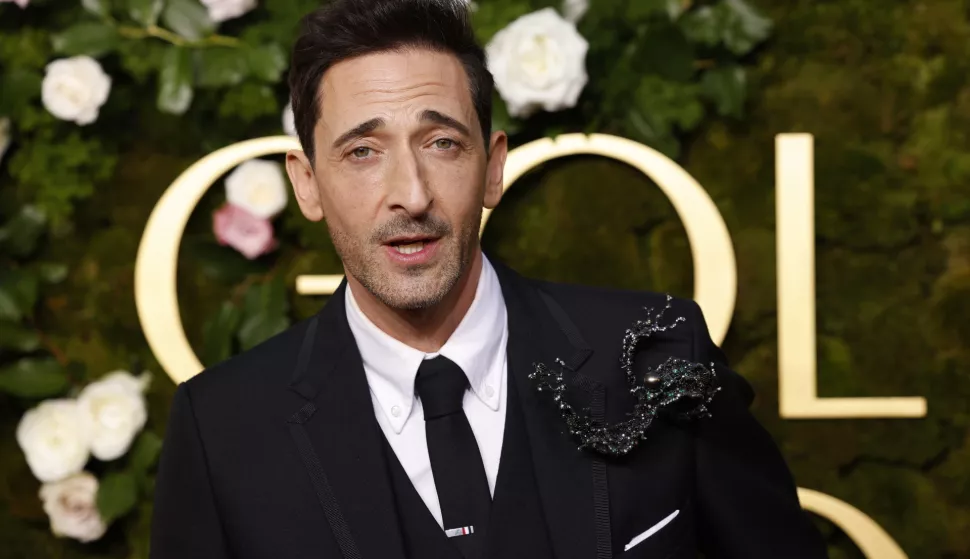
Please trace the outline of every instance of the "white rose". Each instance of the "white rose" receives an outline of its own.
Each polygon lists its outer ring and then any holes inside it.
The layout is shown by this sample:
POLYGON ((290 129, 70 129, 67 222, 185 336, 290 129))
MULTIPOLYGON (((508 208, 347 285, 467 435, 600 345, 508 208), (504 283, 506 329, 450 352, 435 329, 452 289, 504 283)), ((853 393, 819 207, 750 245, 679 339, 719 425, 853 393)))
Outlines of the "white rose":
POLYGON ((147 376, 137 378, 124 371, 115 371, 85 387, 78 396, 78 405, 88 426, 91 453, 100 460, 107 461, 117 459, 126 453, 135 437, 144 426, 147 420, 147 408, 144 394, 147 384, 147 376))
POLYGON ((51 482, 58 481, 81 471, 88 460, 90 436, 76 401, 65 399, 47 400, 25 413, 18 426, 16 434, 17 442, 25 454, 28 465, 37 479, 43 482, 51 482))
POLYGON ((284 133, 294 137, 298 136, 295 125, 295 117, 291 101, 285 108, 282 115, 282 124, 284 133))
POLYGON ((53 61, 47 65, 45 77, 42 84, 42 100, 46 109, 57 118, 75 122, 80 125, 90 124, 97 119, 100 107, 106 102, 111 88, 111 80, 96 60, 88 56, 77 56, 53 61))
POLYGON ((589 44, 578 32, 573 24, 565 20, 553 8, 546 8, 519 18, 497 33, 486 47, 489 69, 495 80, 495 87, 507 104, 510 116, 526 117, 538 108, 554 111, 574 106, 588 79, 585 67, 585 58, 589 44))
POLYGON ((562 11, 566 20, 575 24, 575 23, 579 22, 588 10, 589 6, 589 0, 563 0, 562 7, 562 11))
POLYGON ((254 159, 242 163, 227 177, 225 182, 228 202, 247 211, 260 219, 270 219, 279 213, 287 206, 287 186, 280 165, 274 162, 258 159, 254 159))
POLYGON ((0 162, 2 159, 11 142, 10 131, 10 126, 11 124, 9 118, 0 118, 0 162))
POLYGON ((90 542, 101 538, 108 529, 100 515, 96 505, 99 484, 96 478, 88 472, 82 472, 59 482, 44 484, 39 492, 43 507, 50 519, 51 531, 59 537, 68 537, 84 542, 90 542))
POLYGON ((221 22, 238 17, 250 11, 255 8, 257 4, 257 0, 201 0, 202 4, 207 7, 209 17, 215 22, 221 22))

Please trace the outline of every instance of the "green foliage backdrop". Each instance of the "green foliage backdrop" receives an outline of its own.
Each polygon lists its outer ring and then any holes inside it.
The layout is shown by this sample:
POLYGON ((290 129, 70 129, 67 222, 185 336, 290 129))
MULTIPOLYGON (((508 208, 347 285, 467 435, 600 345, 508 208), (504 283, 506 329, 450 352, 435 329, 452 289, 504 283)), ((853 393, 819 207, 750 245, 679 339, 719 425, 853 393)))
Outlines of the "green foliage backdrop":
MULTIPOLYGON (((596 0, 578 28, 590 42, 590 83, 575 110, 516 121, 497 111, 496 121, 515 132, 514 144, 560 132, 595 130, 632 137, 675 156, 713 196, 732 234, 739 263, 739 301, 725 347, 730 359, 758 390, 754 411, 780 443, 800 485, 833 495, 858 507, 882 525, 913 559, 970 557, 970 349, 970 84, 970 4, 965 0, 759 0, 761 16, 740 17, 737 1, 596 0), (815 135, 819 389, 822 396, 925 396, 930 404, 926 420, 781 421, 777 412, 774 198, 774 135, 785 132, 809 132, 815 135), (752 52, 771 21, 771 38, 752 52)), ((117 368, 154 371, 147 433, 162 436, 173 387, 154 360, 140 331, 133 300, 133 264, 140 234, 156 199, 178 173, 211 150, 242 139, 278 133, 287 92, 280 82, 295 22, 316 0, 266 0, 257 10, 218 29, 178 29, 178 17, 156 13, 182 36, 160 37, 149 23, 158 2, 131 2, 140 12, 102 2, 35 1, 25 10, 0 4, 0 113, 14 116, 14 143, 0 165, 0 383, 20 396, 0 393, 0 557, 145 558, 151 510, 151 475, 138 477, 133 512, 116 521, 102 541, 86 545, 51 537, 34 480, 13 437, 18 420, 39 397, 59 394, 117 368), (53 119, 36 98, 44 65, 54 57, 95 50, 114 82, 110 99, 97 122, 84 128, 53 119), (25 376, 47 383, 17 384, 25 376), (186 86, 194 93, 183 107, 186 86)), ((672 209, 653 184, 628 167, 601 159, 577 157, 550 164, 517 183, 493 215, 483 240, 486 250, 529 276, 691 295, 692 271, 686 236, 672 209)), ((317 311, 324 299, 298 296, 289 287, 299 274, 341 272, 324 228, 306 223, 292 203, 276 223, 283 248, 251 262, 212 241, 210 214, 224 199, 215 187, 197 209, 181 249, 179 287, 185 329, 204 362, 214 363, 317 311)), ((484 40, 517 16, 554 3, 538 0, 480 0, 476 23, 484 40)), ((845 535, 822 521, 834 559, 862 557, 845 535)), ((130 473, 134 455, 116 464, 94 465, 98 477, 130 473)), ((166 10, 198 8, 188 0, 172 0, 166 10)))

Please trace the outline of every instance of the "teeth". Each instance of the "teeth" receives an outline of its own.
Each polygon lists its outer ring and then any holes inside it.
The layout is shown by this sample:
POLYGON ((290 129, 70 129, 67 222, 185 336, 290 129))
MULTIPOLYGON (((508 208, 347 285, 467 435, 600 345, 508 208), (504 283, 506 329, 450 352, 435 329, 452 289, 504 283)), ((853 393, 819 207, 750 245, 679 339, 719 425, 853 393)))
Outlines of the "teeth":
POLYGON ((424 246, 424 242, 415 242, 413 243, 398 245, 394 247, 399 253, 407 255, 413 254, 418 252, 422 250, 424 246))

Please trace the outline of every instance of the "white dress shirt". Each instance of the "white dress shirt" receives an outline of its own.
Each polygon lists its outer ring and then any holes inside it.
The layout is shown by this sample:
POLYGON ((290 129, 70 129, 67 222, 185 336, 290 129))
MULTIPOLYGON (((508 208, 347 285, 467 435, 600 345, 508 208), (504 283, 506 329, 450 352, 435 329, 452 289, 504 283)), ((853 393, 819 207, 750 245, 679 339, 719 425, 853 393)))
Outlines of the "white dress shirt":
POLYGON ((442 515, 429 458, 422 405, 414 390, 416 375, 422 360, 442 355, 459 365, 468 377, 470 388, 464 395, 463 408, 479 446, 490 491, 493 495, 499 464, 504 432, 507 394, 506 353, 508 333, 506 308, 496 273, 486 258, 482 254, 482 268, 473 302, 457 328, 438 353, 425 353, 396 340, 373 324, 359 308, 349 287, 345 292, 348 322, 360 352, 378 423, 390 445, 421 498, 441 527, 442 515))

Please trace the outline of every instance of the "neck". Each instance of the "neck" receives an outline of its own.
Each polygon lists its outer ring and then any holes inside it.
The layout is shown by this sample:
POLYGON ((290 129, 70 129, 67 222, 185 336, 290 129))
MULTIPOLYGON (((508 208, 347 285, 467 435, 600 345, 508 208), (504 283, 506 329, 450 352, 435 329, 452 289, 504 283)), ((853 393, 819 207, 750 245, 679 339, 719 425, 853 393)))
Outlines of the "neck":
POLYGON ((431 307, 415 310, 404 310, 391 308, 380 301, 351 275, 347 275, 348 285, 362 313, 379 329, 406 345, 427 353, 437 352, 451 336, 467 312, 474 300, 483 263, 481 251, 476 251, 470 264, 454 286, 441 302, 431 307))

